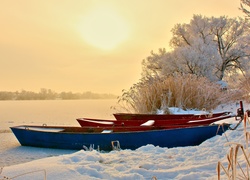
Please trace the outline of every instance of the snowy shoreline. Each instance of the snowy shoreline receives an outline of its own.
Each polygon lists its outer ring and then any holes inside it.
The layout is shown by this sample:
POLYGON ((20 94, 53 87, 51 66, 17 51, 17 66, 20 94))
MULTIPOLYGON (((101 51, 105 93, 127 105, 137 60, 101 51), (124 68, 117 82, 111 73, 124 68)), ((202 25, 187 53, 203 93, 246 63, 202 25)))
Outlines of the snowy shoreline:
MULTIPOLYGON (((198 146, 194 146, 170 148, 163 148, 150 145, 141 147, 133 151, 129 150, 113 151, 104 153, 96 151, 76 151, 27 147, 21 146, 13 134, 5 129, 0 135, 1 142, 0 153, 0 164, 1 162, 0 179, 6 177, 13 180, 18 175, 18 180, 37 179, 65 179, 91 179, 95 180, 100 179, 115 180, 140 179, 138 180, 160 179, 164 180, 177 179, 181 180, 192 179, 204 180, 211 179, 217 179, 217 174, 216 169, 218 160, 226 164, 227 160, 226 156, 229 150, 225 143, 230 142, 244 143, 243 124, 242 122, 239 127, 234 131, 230 130, 226 131, 222 136, 216 136, 207 140, 198 146)), ((222 108, 230 111, 236 112, 236 107, 234 103, 230 106, 222 108)), ((234 118, 230 118, 227 122, 234 122, 233 126, 238 123, 234 118)), ((222 173, 221 179, 225 178, 225 174, 222 173)), ((8 123, 6 127, 12 125, 8 123)))
MULTIPOLYGON (((227 142, 227 139, 234 142, 243 143, 244 140, 242 123, 235 131, 228 131, 221 136, 216 136, 204 142, 199 146, 195 146, 172 148, 161 148, 150 145, 144 146, 134 151, 129 150, 113 151, 107 153, 103 153, 96 151, 83 151, 83 150, 67 154, 39 159, 24 163, 3 167, 1 175, 9 178, 29 172, 35 172, 17 178, 19 179, 31 179, 35 177, 38 179, 44 179, 44 172, 46 172, 47 179, 101 179, 151 179, 154 177, 158 179, 216 179, 217 177, 216 168, 218 161, 226 161, 226 156, 229 148, 223 145, 227 142)), ((27 154, 34 153, 31 149, 28 150, 27 154)), ((42 149, 40 152, 36 148, 36 153, 42 153, 42 149)))

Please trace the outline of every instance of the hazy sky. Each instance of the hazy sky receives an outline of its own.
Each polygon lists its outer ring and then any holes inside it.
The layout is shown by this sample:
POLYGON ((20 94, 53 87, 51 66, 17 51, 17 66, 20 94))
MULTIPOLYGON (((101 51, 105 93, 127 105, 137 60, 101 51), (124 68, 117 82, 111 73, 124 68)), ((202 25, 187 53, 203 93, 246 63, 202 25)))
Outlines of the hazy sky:
POLYGON ((65 91, 80 92, 90 91, 100 93, 113 93, 121 96, 122 89, 127 89, 139 80, 141 72, 141 64, 142 60, 149 56, 151 50, 156 51, 160 48, 167 48, 170 39, 172 35, 170 31, 176 23, 188 23, 194 14, 198 14, 217 17, 224 15, 229 17, 244 16, 242 12, 238 9, 240 5, 240 0, 126 0, 7 0, 0 0, 0 91, 19 91, 23 89, 37 92, 42 88, 52 89, 57 92, 65 91))

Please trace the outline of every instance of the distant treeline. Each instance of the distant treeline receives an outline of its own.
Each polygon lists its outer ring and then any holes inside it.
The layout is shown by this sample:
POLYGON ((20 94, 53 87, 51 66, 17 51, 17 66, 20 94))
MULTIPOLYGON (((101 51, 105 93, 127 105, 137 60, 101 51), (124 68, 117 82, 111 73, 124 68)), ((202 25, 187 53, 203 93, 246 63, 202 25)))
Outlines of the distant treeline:
POLYGON ((93 93, 89 91, 81 93, 65 92, 57 93, 53 91, 50 89, 46 89, 42 88, 39 93, 30 91, 23 90, 19 92, 19 91, 12 92, 6 91, 0 91, 0 100, 55 100, 60 99, 64 100, 77 99, 113 99, 117 98, 117 96, 112 94, 103 94, 93 93))

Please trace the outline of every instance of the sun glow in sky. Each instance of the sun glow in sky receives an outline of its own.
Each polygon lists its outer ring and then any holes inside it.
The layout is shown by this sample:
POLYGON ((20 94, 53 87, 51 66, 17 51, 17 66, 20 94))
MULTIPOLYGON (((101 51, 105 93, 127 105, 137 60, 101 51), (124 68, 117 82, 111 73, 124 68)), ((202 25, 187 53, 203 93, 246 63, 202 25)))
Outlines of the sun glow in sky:
POLYGON ((84 15, 80 30, 85 41, 90 44, 101 49, 108 50, 115 48, 118 45, 127 39, 129 35, 129 26, 123 18, 113 9, 109 7, 105 6, 101 6, 93 9, 92 9, 84 15))
POLYGON ((192 0, 188 1, 178 0, 174 1, 170 0, 77 0, 68 1, 52 0, 35 1, 31 0, 14 1, 6 1, 2 0, 0 3, 0 62, 1 63, 0 70, 0 91, 19 91, 23 89, 31 91, 38 91, 42 88, 46 88, 59 92, 63 91, 82 92, 90 91, 100 93, 112 93, 121 95, 123 89, 129 89, 133 84, 138 82, 141 74, 141 61, 150 55, 152 49, 155 53, 160 48, 166 48, 168 51, 168 44, 172 36, 171 31, 175 24, 180 23, 188 23, 194 14, 199 14, 210 17, 213 16, 217 17, 224 15, 229 17, 244 16, 244 14, 239 10, 240 0, 212 0, 208 1, 192 0))

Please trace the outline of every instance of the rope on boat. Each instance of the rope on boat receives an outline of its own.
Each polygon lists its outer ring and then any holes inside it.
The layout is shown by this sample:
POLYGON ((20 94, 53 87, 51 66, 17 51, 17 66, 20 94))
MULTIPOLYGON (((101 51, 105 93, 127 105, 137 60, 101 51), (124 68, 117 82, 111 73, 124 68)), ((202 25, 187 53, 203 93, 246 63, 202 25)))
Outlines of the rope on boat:
POLYGON ((231 130, 236 130, 237 128, 241 123, 244 119, 245 117, 246 119, 249 115, 249 111, 248 109, 244 115, 244 113, 243 104, 241 100, 240 103, 240 108, 237 109, 237 115, 235 116, 235 120, 238 121, 239 121, 235 127, 233 127, 233 128, 229 126, 228 129, 231 130), (239 119, 236 118, 239 117, 239 119))
POLYGON ((227 125, 229 130, 236 130, 243 120, 247 121, 246 120, 246 119, 250 120, 246 117, 248 117, 248 112, 246 112, 245 115, 241 116, 241 118, 235 127, 231 128, 233 127, 230 127, 230 125, 226 123, 219 124, 217 131, 216 135, 217 134, 218 134, 220 127, 222 128, 223 132, 224 136, 225 135, 227 142, 229 142, 229 140, 226 134, 224 129, 224 125, 227 125))
POLYGON ((224 125, 227 125, 229 130, 236 130, 241 123, 244 119, 245 118, 241 118, 235 127, 231 128, 233 127, 230 127, 230 124, 225 123, 219 124, 219 127, 218 125, 216 136, 218 133, 220 128, 222 128, 223 133, 225 136, 228 142, 229 142, 229 141, 224 129, 224 125))
POLYGON ((219 124, 219 127, 218 125, 216 136, 219 132, 220 128, 222 128, 223 133, 225 136, 228 142, 229 142, 229 141, 224 129, 224 125, 228 125, 226 126, 230 127, 230 125, 226 123, 221 123, 223 124, 219 124))
POLYGON ((232 128, 229 126, 228 129, 231 130, 236 130, 239 125, 240 125, 243 120, 244 119, 240 119, 236 126, 232 128))

